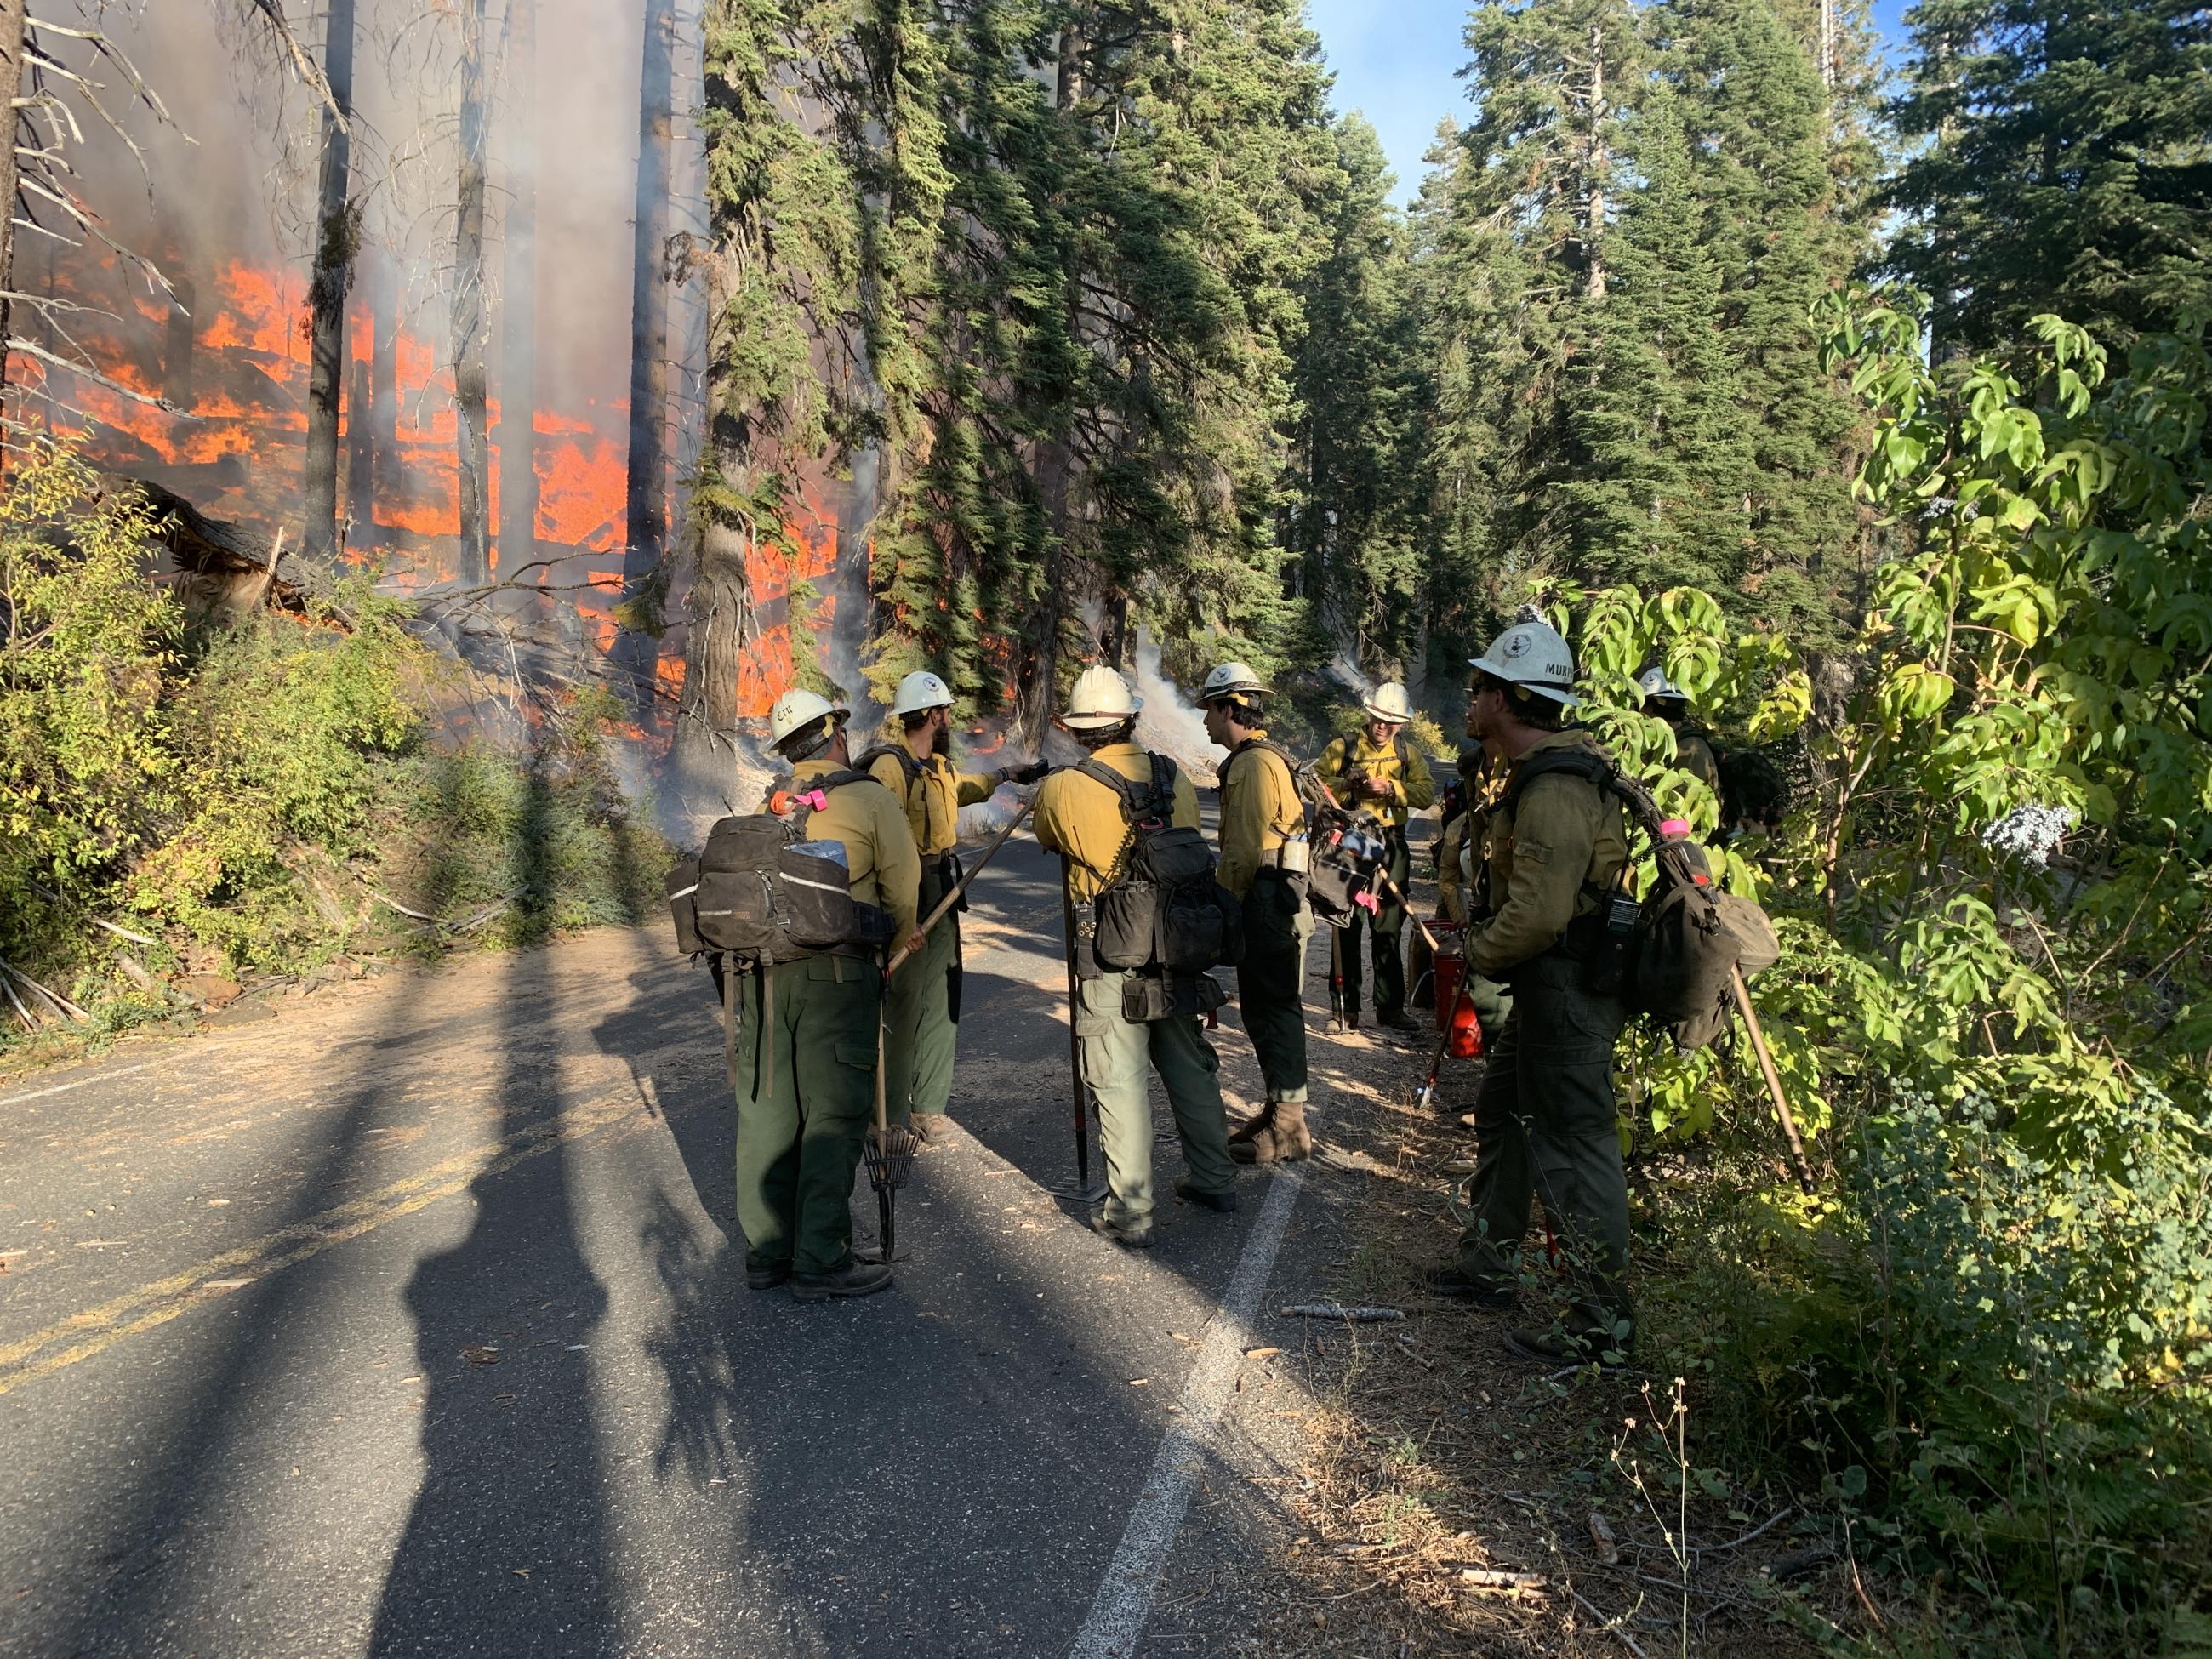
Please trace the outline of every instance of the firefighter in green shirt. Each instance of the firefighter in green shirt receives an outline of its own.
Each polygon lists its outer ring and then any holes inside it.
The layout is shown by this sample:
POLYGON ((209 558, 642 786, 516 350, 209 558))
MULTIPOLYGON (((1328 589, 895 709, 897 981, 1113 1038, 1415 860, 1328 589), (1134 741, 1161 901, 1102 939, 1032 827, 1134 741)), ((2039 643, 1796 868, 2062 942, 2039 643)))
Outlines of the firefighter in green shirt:
POLYGON ((1551 1364, 1616 1360, 1628 1352, 1634 1334, 1627 1285, 1629 1217, 1612 1080, 1614 1044, 1626 1018, 1620 999, 1588 989, 1583 958, 1585 941, 1628 857, 1625 815, 1618 800, 1587 776, 1534 765, 1553 750, 1604 755, 1587 732, 1568 727, 1575 666, 1565 641, 1542 622, 1516 623, 1474 662, 1468 730, 1510 769, 1504 794, 1480 825, 1491 888, 1489 918, 1472 923, 1466 940, 1469 970, 1509 984, 1513 1006, 1487 1062, 1476 1107, 1477 1165, 1468 1189, 1470 1216, 1455 1264, 1422 1275, 1431 1288, 1503 1309, 1516 1303, 1521 1246, 1537 1195, 1570 1261, 1572 1290, 1562 1331, 1517 1328, 1506 1340, 1514 1351, 1551 1364))
POLYGON ((1705 784, 1718 803, 1723 791, 1719 758, 1709 738, 1692 723, 1688 694, 1670 678, 1662 666, 1654 665, 1640 675, 1638 684, 1644 697, 1643 714, 1665 720, 1674 733, 1677 766, 1705 784))
MULTIPOLYGON (((1092 1228, 1125 1247, 1145 1249, 1153 1245, 1152 1121, 1147 1091, 1147 1066, 1159 1073, 1177 1127, 1189 1174, 1175 1183, 1178 1197, 1213 1212, 1231 1212, 1237 1207, 1217 1059, 1198 1018, 1179 1014, 1139 1022, 1127 1018, 1124 996, 1135 973, 1102 969, 1079 933, 1077 1006, 1073 1012, 1081 1086, 1096 1105, 1109 1192, 1092 1228)), ((1039 789, 1033 822, 1038 843, 1062 857, 1068 900, 1079 916, 1121 871, 1132 841, 1118 794, 1113 787, 1073 768, 1054 771, 1039 789)), ((1151 782, 1152 757, 1132 739, 1139 703, 1117 672, 1103 665, 1088 668, 1078 678, 1059 724, 1100 764, 1138 782, 1151 782)), ((1196 829, 1200 823, 1196 795, 1188 778, 1177 770, 1170 818, 1174 827, 1196 829)))
MULTIPOLYGON (((745 1237, 747 1284, 757 1290, 787 1283, 793 1299, 808 1302, 866 1295, 890 1286, 889 1266, 856 1261, 851 1251, 850 1195, 873 1102, 883 971, 873 951, 839 948, 745 975, 739 988, 738 1102, 736 1150, 738 1215, 745 1237)), ((873 781, 850 770, 845 727, 850 710, 796 689, 776 699, 769 726, 777 752, 793 763, 792 795, 821 794, 805 826, 808 839, 842 844, 853 899, 890 912, 896 941, 913 939, 921 863, 898 800, 873 781)))
POLYGON ((1230 1154, 1240 1163, 1264 1164, 1308 1158, 1312 1140, 1304 1119, 1309 1083, 1302 994, 1305 959, 1315 922, 1305 900, 1306 817, 1292 759, 1267 737, 1260 701, 1271 693, 1249 666, 1232 661, 1211 671, 1200 693, 1208 738, 1231 752, 1221 769, 1218 880, 1241 901, 1246 951, 1237 972, 1240 1011, 1261 1067, 1267 1095, 1263 1110, 1230 1137, 1230 1154))
MULTIPOLYGON (((987 801, 1002 782, 1035 782, 1050 769, 1043 764, 981 774, 961 773, 950 757, 951 692, 938 675, 924 671, 908 674, 898 686, 891 712, 897 735, 855 763, 900 800, 921 860, 918 912, 926 918, 958 883, 960 872, 955 854, 959 807, 987 801)), ((888 1112, 894 1121, 908 1118, 925 1146, 942 1144, 956 1058, 962 987, 962 957, 958 915, 948 914, 926 936, 922 950, 901 965, 886 985, 886 1085, 888 1112)))
MULTIPOLYGON (((1402 894, 1410 878, 1410 860, 1404 830, 1410 813, 1431 807, 1436 796, 1427 763, 1403 731, 1413 717, 1406 687, 1395 682, 1384 684, 1363 704, 1364 725, 1355 735, 1332 741, 1315 764, 1315 776, 1330 788, 1345 811, 1363 810, 1374 813, 1385 827, 1390 878, 1402 894)), ((1405 970, 1401 943, 1405 908, 1387 893, 1370 922, 1376 1020, 1382 1026, 1399 1031, 1419 1031, 1420 1024, 1407 1012, 1405 970)), ((1339 1015, 1346 1027, 1357 1028, 1363 979, 1359 953, 1360 919, 1356 913, 1334 944, 1340 954, 1343 1005, 1339 1015)))

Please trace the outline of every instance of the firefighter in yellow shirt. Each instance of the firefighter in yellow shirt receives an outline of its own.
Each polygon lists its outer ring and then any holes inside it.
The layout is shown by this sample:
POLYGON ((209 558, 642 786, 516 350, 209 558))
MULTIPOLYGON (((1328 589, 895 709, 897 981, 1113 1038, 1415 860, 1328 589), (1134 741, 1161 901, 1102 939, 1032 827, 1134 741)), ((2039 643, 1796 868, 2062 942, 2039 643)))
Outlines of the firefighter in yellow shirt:
MULTIPOLYGON (((1434 805, 1435 786, 1425 760, 1404 732, 1413 714, 1405 686, 1393 681, 1380 687, 1363 705, 1364 724, 1356 734, 1331 742, 1315 765, 1315 776, 1330 787, 1343 809, 1371 811, 1383 823, 1389 850, 1389 873, 1402 894, 1410 878, 1410 860, 1404 830, 1410 814, 1434 805)), ((1372 937, 1375 1011, 1379 1025, 1408 1033, 1421 1029, 1406 1010, 1405 969, 1401 944, 1405 919, 1404 908, 1387 895, 1368 927, 1372 937)), ((1339 935, 1344 1004, 1336 1015, 1346 1028, 1357 1029, 1361 996, 1360 920, 1357 913, 1339 935)))
MULTIPOLYGON (((1176 1124, 1189 1174, 1175 1183, 1178 1197, 1212 1212, 1231 1212, 1237 1207, 1216 1055, 1198 1018, 1181 1012, 1140 1021, 1129 1018, 1127 996, 1136 971, 1108 969, 1097 962, 1083 928, 1093 899, 1122 872, 1133 839, 1116 789, 1075 768, 1055 770, 1040 787, 1033 822, 1039 844, 1061 856, 1076 927, 1077 1005, 1073 1012, 1081 1086, 1096 1105, 1109 1192, 1092 1228, 1128 1249, 1148 1249, 1153 1244, 1152 1121, 1146 1085, 1146 1064, 1160 1074, 1176 1124)), ((1113 669, 1094 665, 1079 676, 1058 724, 1087 750, 1089 759, 1136 783, 1151 784, 1152 757, 1132 739, 1139 702, 1113 669)), ((1195 829, 1200 822, 1195 792, 1178 769, 1169 817, 1173 827, 1195 829)))
POLYGON ((1296 764, 1285 750, 1270 741, 1261 718, 1261 700, 1271 693, 1249 667, 1234 661, 1212 670, 1200 694, 1208 738, 1231 751, 1221 771, 1218 880, 1241 902, 1246 951, 1237 972, 1240 1011, 1261 1069, 1267 1097, 1263 1111, 1231 1136, 1230 1152, 1240 1163, 1264 1164, 1309 1157, 1312 1142, 1305 1121, 1308 1085, 1306 1037, 1302 998, 1305 959, 1315 922, 1305 897, 1308 848, 1306 813, 1297 785, 1296 764))
MULTIPOLYGON (((962 773, 950 758, 951 692, 941 678, 924 670, 907 675, 898 686, 891 712, 896 734, 854 762, 900 800, 921 860, 918 913, 926 918, 958 883, 961 871, 955 854, 959 807, 985 802, 1002 782, 1036 782, 1050 769, 1042 763, 980 774, 962 773)), ((962 954, 957 911, 942 919, 926 937, 921 951, 902 964, 887 983, 886 1100, 893 1121, 908 1118, 925 1146, 941 1145, 956 1059, 962 988, 962 954)))
MULTIPOLYGON (((841 947, 746 974, 739 988, 738 1111, 736 1146, 738 1211, 745 1237, 747 1284, 757 1290, 787 1283, 794 1299, 809 1302, 869 1294, 890 1285, 889 1266, 856 1261, 851 1252, 850 1197, 872 1103, 883 975, 874 952, 841 947)), ((792 794, 820 794, 805 824, 808 838, 842 844, 852 898, 890 912, 896 941, 915 934, 920 861, 897 799, 849 766, 845 726, 850 711, 810 692, 793 690, 779 698, 770 712, 770 733, 778 752, 793 764, 792 794)))

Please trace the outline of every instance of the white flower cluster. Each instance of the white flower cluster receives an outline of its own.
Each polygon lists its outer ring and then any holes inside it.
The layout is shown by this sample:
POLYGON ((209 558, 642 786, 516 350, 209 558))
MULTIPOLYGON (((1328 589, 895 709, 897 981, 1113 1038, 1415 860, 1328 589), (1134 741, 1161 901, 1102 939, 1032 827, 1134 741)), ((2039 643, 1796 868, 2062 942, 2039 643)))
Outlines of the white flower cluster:
POLYGON ((2014 855, 2036 867, 2046 867, 2080 817, 2075 808, 2027 804, 2016 808, 1985 827, 1979 838, 1993 850, 2014 855))

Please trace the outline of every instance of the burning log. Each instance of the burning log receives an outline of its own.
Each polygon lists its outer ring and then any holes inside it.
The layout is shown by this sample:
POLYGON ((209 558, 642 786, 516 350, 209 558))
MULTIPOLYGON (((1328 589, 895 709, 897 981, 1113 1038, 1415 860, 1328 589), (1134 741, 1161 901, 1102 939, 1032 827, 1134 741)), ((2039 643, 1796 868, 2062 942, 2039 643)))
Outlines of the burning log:
POLYGON ((282 532, 273 540, 236 524, 207 516, 185 498, 144 479, 113 478, 117 489, 141 493, 156 514, 156 537, 167 550, 175 570, 186 575, 181 589, 187 616, 198 623, 218 614, 234 617, 247 615, 268 603, 296 614, 307 614, 311 599, 332 597, 337 587, 334 574, 295 556, 283 544, 282 532))

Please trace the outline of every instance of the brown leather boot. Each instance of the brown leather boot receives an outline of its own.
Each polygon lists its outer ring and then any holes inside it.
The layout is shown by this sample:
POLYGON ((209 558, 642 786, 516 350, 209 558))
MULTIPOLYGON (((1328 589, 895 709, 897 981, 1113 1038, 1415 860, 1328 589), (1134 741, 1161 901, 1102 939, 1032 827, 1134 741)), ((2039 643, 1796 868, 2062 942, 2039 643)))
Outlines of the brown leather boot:
POLYGON ((1249 1163, 1254 1161, 1250 1154, 1250 1143, 1272 1127, 1277 1115, 1278 1104, 1273 1101, 1267 1103, 1262 1111, 1231 1133, 1228 1138, 1231 1156, 1238 1161, 1249 1163))
POLYGON ((1249 1141, 1232 1141, 1230 1148, 1231 1158, 1239 1162, 1260 1164, 1305 1159, 1310 1156, 1313 1140, 1305 1123, 1304 1107, 1302 1103, 1271 1102, 1261 1119, 1254 1121, 1261 1126, 1249 1141))

